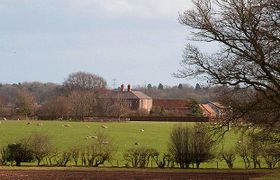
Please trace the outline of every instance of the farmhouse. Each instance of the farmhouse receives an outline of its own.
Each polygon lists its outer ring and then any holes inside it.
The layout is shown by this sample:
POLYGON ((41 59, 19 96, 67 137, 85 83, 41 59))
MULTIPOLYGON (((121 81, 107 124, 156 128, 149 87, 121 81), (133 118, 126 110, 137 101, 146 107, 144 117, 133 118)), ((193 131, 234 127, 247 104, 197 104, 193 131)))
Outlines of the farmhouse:
POLYGON ((152 98, 143 93, 139 91, 134 91, 131 89, 131 85, 128 85, 126 91, 125 89, 123 83, 120 88, 121 89, 116 90, 112 90, 108 93, 107 94, 107 98, 115 99, 117 101, 123 101, 128 104, 129 108, 134 111, 140 111, 144 113, 149 113, 152 107, 153 102, 152 98))

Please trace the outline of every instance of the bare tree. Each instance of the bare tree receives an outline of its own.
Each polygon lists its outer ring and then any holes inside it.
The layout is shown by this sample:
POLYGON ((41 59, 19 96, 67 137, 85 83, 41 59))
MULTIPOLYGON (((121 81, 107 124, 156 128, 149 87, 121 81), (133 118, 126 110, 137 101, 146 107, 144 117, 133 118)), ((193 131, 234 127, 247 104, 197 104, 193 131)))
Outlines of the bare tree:
POLYGON ((135 168, 140 167, 138 168, 142 168, 147 167, 151 160, 152 159, 156 158, 159 154, 157 150, 152 148, 140 147, 131 147, 133 148, 129 148, 124 154, 124 158, 127 164, 135 168))
POLYGON ((250 168, 250 162, 251 164, 250 158, 250 154, 248 145, 247 141, 241 140, 237 142, 236 146, 236 150, 237 154, 241 157, 244 163, 245 168, 250 168))
POLYGON ((34 132, 29 136, 23 140, 22 139, 23 144, 29 148, 32 153, 34 157, 37 161, 37 165, 39 166, 43 159, 53 152, 53 147, 50 140, 51 140, 49 136, 47 134, 40 132, 34 132))
POLYGON ((98 110, 102 115, 109 116, 118 117, 119 119, 130 113, 131 111, 128 100, 127 99, 123 99, 120 97, 116 96, 116 97, 109 92, 105 93, 102 98, 97 99, 97 102, 98 110))
POLYGON ((72 117, 82 120, 85 116, 92 116, 94 113, 94 108, 96 105, 96 93, 92 91, 72 91, 69 97, 69 102, 71 114, 72 117))
POLYGON ((5 106, 6 104, 4 95, 0 94, 0 117, 4 117, 5 115, 5 106))
POLYGON ((208 129, 208 127, 202 124, 198 124, 193 128, 191 129, 190 127, 186 126, 178 126, 173 129, 170 135, 170 141, 168 145, 168 150, 170 155, 171 155, 175 162, 179 164, 180 168, 188 168, 192 164, 196 164, 196 167, 199 168, 200 164, 209 160, 213 158, 213 156, 212 149, 214 145, 214 141, 213 141, 208 129))
POLYGON ((23 115, 27 118, 32 115, 34 114, 35 108, 35 103, 34 98, 32 94, 23 89, 19 89, 16 99, 16 106, 17 112, 18 114, 23 115))
POLYGON ((84 72, 76 72, 71 74, 70 74, 63 84, 65 86, 71 90, 96 90, 101 88, 105 88, 107 85, 107 84, 104 78, 95 74, 84 72))
POLYGON ((223 161, 224 159, 226 163, 228 167, 228 168, 232 169, 233 168, 233 164, 236 158, 236 153, 232 150, 225 150, 223 149, 220 153, 220 157, 223 161))
POLYGON ((71 107, 67 97, 63 96, 56 96, 43 103, 39 108, 37 113, 39 117, 39 118, 48 119, 56 119, 60 118, 64 119, 68 117, 69 117, 70 113, 70 111, 69 113, 71 107))
POLYGON ((87 165, 86 164, 91 167, 97 167, 105 163, 105 161, 110 161, 116 151, 116 147, 112 140, 109 137, 102 133, 97 133, 96 137, 98 138, 92 140, 94 141, 88 146, 87 146, 83 152, 81 152, 81 160, 83 165, 87 165))
MULTIPOLYGON (((254 1, 238 0, 194 0, 194 10, 189 10, 180 15, 180 22, 184 25, 193 28, 193 40, 208 43, 216 43, 215 45, 221 48, 215 52, 209 54, 201 52, 197 47, 189 44, 185 47, 184 59, 181 64, 183 68, 177 73, 177 77, 185 78, 190 77, 199 76, 203 77, 213 84, 218 84, 232 86, 240 85, 241 89, 248 88, 254 90, 253 99, 249 101, 243 101, 242 105, 247 108, 238 115, 243 115, 252 111, 270 115, 263 120, 268 124, 279 122, 280 94, 280 10, 280 0, 258 0, 254 1)), ((246 119, 253 119, 249 117, 246 119)))

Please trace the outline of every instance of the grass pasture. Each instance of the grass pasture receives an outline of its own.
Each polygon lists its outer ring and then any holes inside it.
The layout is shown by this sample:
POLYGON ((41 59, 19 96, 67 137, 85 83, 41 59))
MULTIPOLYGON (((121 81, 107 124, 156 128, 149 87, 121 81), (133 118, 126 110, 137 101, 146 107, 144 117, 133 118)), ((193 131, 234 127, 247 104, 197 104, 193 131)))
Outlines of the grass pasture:
MULTIPOLYGON (((53 142, 54 146, 61 150, 66 150, 75 146, 82 146, 90 143, 91 139, 86 139, 87 136, 94 136, 96 133, 101 132, 109 136, 117 146, 118 151, 114 157, 119 160, 121 166, 122 165, 123 153, 128 148, 135 146, 136 141, 142 146, 155 148, 162 153, 166 152, 170 133, 173 127, 180 123, 168 122, 77 122, 55 121, 24 121, 1 121, 0 128, 0 146, 4 146, 10 143, 15 142, 33 132, 43 132, 49 134, 53 142), (64 127, 65 124, 70 124, 72 127, 64 127), (102 125, 105 125, 109 128, 102 128, 102 125), (144 128, 144 132, 139 131, 144 128)), ((234 145, 238 138, 237 134, 230 132, 227 136, 224 144, 226 148, 233 148, 234 145)), ((201 168, 216 168, 216 162, 209 162, 201 164, 201 168)), ((238 158, 234 164, 234 168, 243 168, 242 160, 238 158)), ((224 162, 219 162, 219 168, 227 168, 224 162)), ((191 126, 195 123, 181 123, 191 126)), ((115 165, 114 160, 112 165, 115 165)))

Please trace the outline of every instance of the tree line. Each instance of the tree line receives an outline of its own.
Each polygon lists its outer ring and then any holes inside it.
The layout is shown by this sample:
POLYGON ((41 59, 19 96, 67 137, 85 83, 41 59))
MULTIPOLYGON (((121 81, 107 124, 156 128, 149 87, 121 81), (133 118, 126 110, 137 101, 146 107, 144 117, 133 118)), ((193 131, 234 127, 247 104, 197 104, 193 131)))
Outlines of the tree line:
MULTIPOLYGON (((15 84, 0 84, 0 117, 4 118, 25 119, 34 117, 38 117, 41 119, 82 119, 87 116, 112 116, 119 117, 130 113, 128 105, 124 100, 113 98, 115 99, 105 98, 110 96, 110 91, 104 78, 93 73, 77 72, 69 75, 65 80, 62 85, 52 83, 26 82, 15 84)), ((150 85, 147 87, 137 87, 136 90, 139 90, 154 98, 181 98, 183 99, 192 97, 200 100, 209 96, 201 96, 210 89, 198 89, 196 90, 190 86, 180 85, 179 87, 166 87, 163 89, 159 89, 150 85)))

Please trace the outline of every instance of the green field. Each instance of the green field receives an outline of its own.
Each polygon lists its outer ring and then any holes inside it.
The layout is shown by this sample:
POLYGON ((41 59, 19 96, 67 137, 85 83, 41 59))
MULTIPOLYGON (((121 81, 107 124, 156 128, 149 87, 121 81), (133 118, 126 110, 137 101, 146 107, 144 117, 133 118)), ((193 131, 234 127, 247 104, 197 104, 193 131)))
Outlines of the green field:
MULTIPOLYGON (((154 148, 163 153, 167 151, 167 145, 169 138, 169 134, 174 126, 181 123, 159 122, 76 122, 54 121, 1 121, 0 128, 0 146, 4 146, 9 143, 13 143, 22 138, 27 136, 33 132, 43 132, 49 134, 55 147, 56 147, 60 150, 66 150, 72 147, 85 145, 94 140, 85 138, 88 136, 92 136, 100 132, 104 133, 110 137, 117 146, 118 150, 115 156, 115 161, 112 161, 113 165, 117 159, 122 163, 123 156, 123 152, 127 149, 134 146, 137 141, 142 146, 154 148), (65 124, 70 124, 72 127, 64 127, 65 124), (102 128, 102 125, 106 125, 108 129, 102 128), (144 132, 139 131, 144 128, 144 132)), ((232 132, 231 132, 226 136, 225 147, 228 148, 232 148, 238 139, 238 135, 232 132)), ((200 167, 215 168, 216 166, 216 162, 211 162, 207 163, 203 163, 200 167)), ((233 166, 237 168, 243 168, 243 164, 239 158, 233 166)), ((224 162, 220 162, 218 167, 226 168, 226 164, 224 162)), ((191 126, 195 123, 182 123, 191 126)))

